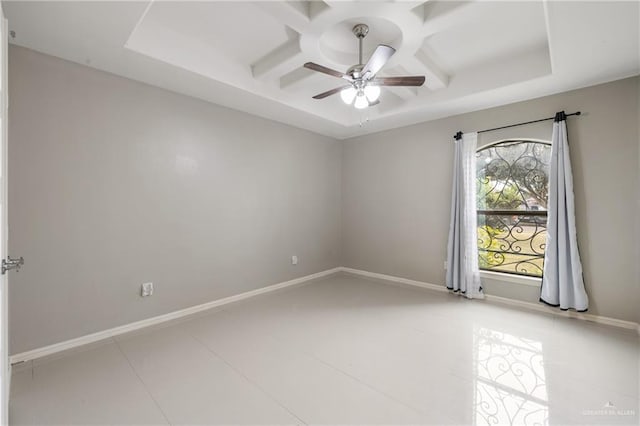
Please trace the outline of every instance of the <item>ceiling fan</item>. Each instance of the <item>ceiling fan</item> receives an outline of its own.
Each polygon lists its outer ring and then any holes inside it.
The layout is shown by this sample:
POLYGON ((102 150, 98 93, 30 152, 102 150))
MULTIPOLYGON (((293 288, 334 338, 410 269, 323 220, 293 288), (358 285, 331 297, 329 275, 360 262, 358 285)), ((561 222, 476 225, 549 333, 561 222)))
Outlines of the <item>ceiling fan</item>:
POLYGON ((378 45, 366 64, 363 64, 363 54, 362 49, 364 37, 368 34, 369 30, 368 26, 364 24, 358 24, 353 27, 352 31, 359 41, 359 63, 351 67, 344 73, 310 62, 305 63, 303 67, 346 80, 349 84, 313 96, 314 99, 322 99, 340 92, 342 100, 349 105, 353 103, 356 108, 361 109, 379 104, 380 86, 419 86, 424 85, 425 76, 376 77, 377 74, 396 51, 393 47, 385 45, 378 45))

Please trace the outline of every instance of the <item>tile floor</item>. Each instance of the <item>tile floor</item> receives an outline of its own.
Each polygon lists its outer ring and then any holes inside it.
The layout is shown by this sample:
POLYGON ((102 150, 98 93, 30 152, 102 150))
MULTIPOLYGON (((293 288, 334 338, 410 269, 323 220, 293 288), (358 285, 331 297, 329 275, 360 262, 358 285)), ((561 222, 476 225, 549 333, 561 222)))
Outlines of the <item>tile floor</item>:
POLYGON ((14 372, 9 416, 12 424, 460 424, 639 424, 639 341, 637 333, 536 313, 519 311, 479 301, 469 301, 453 295, 378 283, 344 275, 273 293, 180 322, 111 339, 69 353, 32 362, 14 372))

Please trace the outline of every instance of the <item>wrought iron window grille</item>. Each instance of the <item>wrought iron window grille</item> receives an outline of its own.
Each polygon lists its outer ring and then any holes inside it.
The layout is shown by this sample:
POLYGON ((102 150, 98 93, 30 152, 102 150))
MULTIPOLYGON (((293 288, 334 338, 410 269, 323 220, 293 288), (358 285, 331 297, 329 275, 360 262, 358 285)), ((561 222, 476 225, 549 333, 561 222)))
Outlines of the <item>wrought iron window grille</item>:
POLYGON ((542 276, 546 236, 548 181, 548 173, 551 150, 549 142, 522 139, 501 141, 479 148, 476 155, 477 175, 477 187, 478 245, 480 269, 502 273, 538 277, 542 276))

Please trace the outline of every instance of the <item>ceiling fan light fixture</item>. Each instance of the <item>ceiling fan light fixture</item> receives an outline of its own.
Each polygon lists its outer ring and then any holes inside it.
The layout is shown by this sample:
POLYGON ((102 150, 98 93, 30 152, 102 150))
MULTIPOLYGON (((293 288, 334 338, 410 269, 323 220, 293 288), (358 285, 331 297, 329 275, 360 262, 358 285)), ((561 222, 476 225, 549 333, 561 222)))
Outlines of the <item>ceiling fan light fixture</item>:
POLYGON ((358 109, 363 109, 369 106, 369 102, 366 97, 364 93, 361 92, 356 96, 354 106, 358 109))
POLYGON ((367 85, 364 89, 364 94, 369 102, 372 103, 378 100, 381 91, 379 86, 373 85, 367 85))
POLYGON ((356 88, 350 87, 341 91, 340 94, 341 98, 344 103, 349 105, 352 104, 357 94, 356 88))

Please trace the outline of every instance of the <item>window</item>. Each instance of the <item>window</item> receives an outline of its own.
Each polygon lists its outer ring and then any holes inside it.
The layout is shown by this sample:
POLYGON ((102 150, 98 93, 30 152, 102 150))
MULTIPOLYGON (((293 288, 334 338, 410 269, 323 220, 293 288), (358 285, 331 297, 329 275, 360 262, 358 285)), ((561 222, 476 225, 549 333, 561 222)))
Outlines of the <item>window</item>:
POLYGON ((477 199, 479 266, 483 270, 537 277, 542 277, 546 234, 549 161, 551 156, 551 145, 547 142, 528 140, 508 140, 494 143, 479 149, 476 154, 477 170, 477 199))

